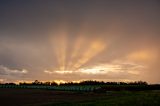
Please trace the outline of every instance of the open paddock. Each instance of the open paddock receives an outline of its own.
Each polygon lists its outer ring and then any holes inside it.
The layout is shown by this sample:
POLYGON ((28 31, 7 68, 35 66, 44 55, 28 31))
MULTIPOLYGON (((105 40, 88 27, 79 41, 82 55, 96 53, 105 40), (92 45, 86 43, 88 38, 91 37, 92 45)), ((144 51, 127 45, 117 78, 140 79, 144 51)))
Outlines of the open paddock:
POLYGON ((82 105, 89 106, 160 106, 160 92, 159 90, 139 91, 107 91, 104 93, 84 92, 64 91, 59 91, 43 89, 29 89, 23 88, 25 89, 17 88, 0 88, 0 100, 1 106, 84 106, 82 105))

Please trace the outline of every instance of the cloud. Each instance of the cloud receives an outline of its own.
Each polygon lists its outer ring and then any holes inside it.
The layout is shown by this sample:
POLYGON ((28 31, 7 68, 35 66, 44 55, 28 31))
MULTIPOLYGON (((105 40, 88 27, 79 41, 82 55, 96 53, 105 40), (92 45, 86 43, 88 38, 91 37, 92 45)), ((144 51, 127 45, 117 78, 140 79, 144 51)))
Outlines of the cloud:
POLYGON ((7 82, 17 82, 19 80, 30 80, 29 77, 30 79, 29 71, 26 69, 20 69, 10 68, 3 65, 0 65, 0 82, 6 83, 7 82))
POLYGON ((83 68, 81 68, 77 70, 64 70, 66 71, 61 70, 57 71, 58 70, 44 70, 44 74, 45 73, 51 77, 52 77, 56 78, 60 80, 62 77, 65 80, 75 79, 77 80, 86 79, 90 79, 95 80, 93 79, 100 80, 109 81, 113 80, 126 81, 127 79, 132 81, 137 79, 141 74, 141 71, 145 69, 146 67, 139 64, 131 63, 124 62, 124 64, 121 60, 121 62, 117 62, 102 64, 96 64, 96 65, 83 68))
POLYGON ((25 69, 19 70, 15 69, 11 69, 2 65, 0 65, 0 75, 14 75, 12 76, 17 75, 27 74, 28 72, 29 71, 25 69))

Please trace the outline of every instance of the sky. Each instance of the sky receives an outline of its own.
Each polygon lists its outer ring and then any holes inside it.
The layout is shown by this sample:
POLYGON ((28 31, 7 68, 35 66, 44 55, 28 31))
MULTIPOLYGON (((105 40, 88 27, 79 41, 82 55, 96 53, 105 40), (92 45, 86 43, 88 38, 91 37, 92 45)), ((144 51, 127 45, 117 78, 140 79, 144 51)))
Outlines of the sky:
POLYGON ((37 80, 44 81, 73 81, 88 80, 111 81, 137 81, 141 80, 150 83, 160 83, 160 15, 160 0, 33 0, 28 0, 24 1, 20 0, 1 0, 0 3, 0 82, 8 82, 31 81, 37 80))

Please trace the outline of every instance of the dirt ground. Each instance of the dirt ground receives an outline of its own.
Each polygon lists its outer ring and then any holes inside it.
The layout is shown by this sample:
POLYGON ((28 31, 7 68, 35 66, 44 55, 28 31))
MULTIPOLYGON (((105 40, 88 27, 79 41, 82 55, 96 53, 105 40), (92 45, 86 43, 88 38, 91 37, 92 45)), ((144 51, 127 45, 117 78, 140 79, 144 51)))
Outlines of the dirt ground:
POLYGON ((0 88, 0 106, 39 106, 43 104, 50 103, 50 102, 53 103, 53 102, 55 103, 71 101, 76 102, 84 101, 88 100, 87 101, 91 100, 95 98, 98 99, 98 97, 101 97, 101 99, 103 95, 101 94, 90 93, 78 92, 60 91, 47 90, 41 89, 20 89, 0 88))
POLYGON ((26 89, 4 88, 0 88, 0 106, 160 106, 160 92, 159 90, 141 91, 107 91, 102 93, 86 92, 79 92, 63 91, 59 91, 40 89, 26 89))

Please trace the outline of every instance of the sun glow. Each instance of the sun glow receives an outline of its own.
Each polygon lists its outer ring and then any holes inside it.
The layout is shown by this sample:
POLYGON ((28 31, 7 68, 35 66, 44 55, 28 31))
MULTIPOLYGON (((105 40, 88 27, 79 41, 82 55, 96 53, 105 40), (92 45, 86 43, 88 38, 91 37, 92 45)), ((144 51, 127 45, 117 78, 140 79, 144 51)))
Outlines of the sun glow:
POLYGON ((102 42, 98 41, 95 41, 91 42, 91 43, 86 51, 82 54, 81 58, 77 60, 77 62, 73 65, 73 69, 78 69, 79 68, 86 63, 95 56, 101 52, 106 48, 106 45, 102 42))
POLYGON ((73 73, 73 71, 69 71, 65 70, 66 71, 55 71, 55 73, 63 74, 72 73, 73 73))
MULTIPOLYGON (((125 71, 130 74, 138 75, 139 73, 137 70, 141 69, 143 67, 138 67, 141 65, 132 64, 127 62, 127 64, 122 62, 118 63, 112 63, 98 64, 93 66, 87 67, 86 64, 92 60, 95 57, 105 50, 106 50, 107 46, 107 44, 103 39, 97 38, 92 38, 92 39, 85 36, 79 36, 73 37, 71 41, 70 41, 69 37, 65 31, 63 31, 59 33, 56 33, 60 36, 53 37, 52 40, 53 48, 54 50, 53 51, 56 57, 58 65, 51 69, 53 71, 47 70, 46 70, 43 72, 50 74, 106 74, 111 72, 114 73, 120 73, 125 71)), ((140 52, 135 52, 128 55, 127 59, 135 61, 149 60, 151 55, 151 52, 145 51, 138 51, 140 52)))
POLYGON ((58 70, 54 71, 56 70, 50 71, 51 70, 46 70, 45 73, 51 74, 55 74, 55 75, 59 74, 64 75, 71 74, 80 75, 78 74, 83 75, 81 74, 85 75, 83 74, 88 75, 86 74, 91 75, 105 75, 109 74, 107 75, 116 74, 114 75, 121 74, 125 74, 123 73, 133 75, 139 75, 142 69, 143 71, 146 67, 142 65, 138 64, 130 63, 124 63, 120 62, 122 63, 112 63, 98 64, 94 66, 87 67, 83 67, 76 70, 67 70, 61 71, 63 70, 58 70))
POLYGON ((68 39, 66 35, 67 35, 67 31, 63 30, 65 31, 59 31, 57 34, 59 35, 56 37, 54 36, 51 41, 52 43, 53 48, 54 52, 53 50, 55 56, 57 60, 58 66, 57 68, 60 70, 65 70, 66 66, 66 55, 67 49, 68 39))
POLYGON ((137 51, 132 53, 127 56, 128 59, 139 62, 150 62, 154 60, 155 60, 157 53, 153 50, 140 50, 142 51, 137 51))
POLYGON ((93 69, 80 69, 79 72, 87 74, 103 74, 108 73, 104 70, 99 69, 95 69, 91 68, 93 69))
POLYGON ((97 65, 92 67, 86 68, 82 68, 78 70, 79 72, 87 74, 105 74, 109 72, 120 72, 121 70, 121 66, 120 65, 112 64, 99 64, 101 65, 97 65))
MULTIPOLYGON (((68 38, 69 36, 66 35, 66 33, 58 33, 61 35, 58 37, 54 37, 52 41, 53 47, 54 51, 53 49, 55 55, 57 59, 58 67, 54 69, 58 70, 60 71, 54 71, 57 73, 72 73, 73 70, 74 71, 79 70, 84 65, 90 61, 90 60, 103 51, 106 47, 106 43, 101 39, 88 39, 88 38, 84 36, 80 36, 76 37, 73 43, 75 44, 71 45, 73 46, 69 45, 69 41, 70 42, 68 38), (68 71, 68 70, 72 70, 72 71, 68 71)), ((53 73, 49 71, 50 72, 45 71, 45 72, 49 73, 53 73)))

